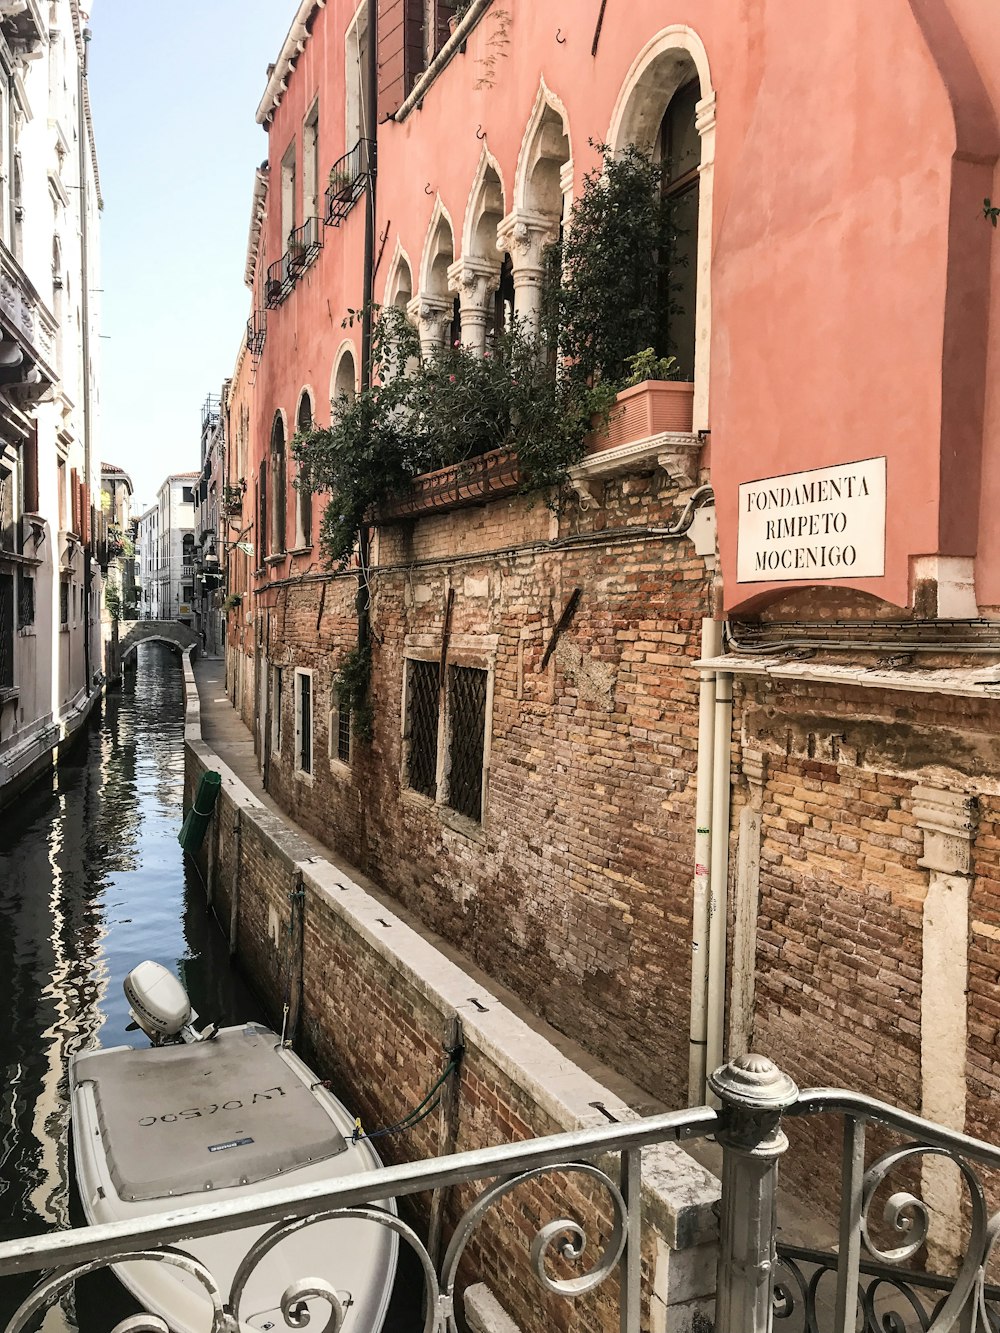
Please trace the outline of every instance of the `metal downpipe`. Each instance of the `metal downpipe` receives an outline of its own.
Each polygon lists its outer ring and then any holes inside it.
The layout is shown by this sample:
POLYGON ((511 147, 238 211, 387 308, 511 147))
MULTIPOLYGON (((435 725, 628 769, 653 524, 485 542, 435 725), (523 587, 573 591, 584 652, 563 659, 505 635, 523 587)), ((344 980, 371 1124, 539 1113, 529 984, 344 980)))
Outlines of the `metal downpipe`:
POLYGON ((716 679, 713 767, 709 912, 709 961, 707 1015, 707 1069, 710 1073, 724 1063, 724 1028, 726 999, 729 843, 731 784, 732 677, 731 673, 719 671, 716 679))
MULTIPOLYGON (((709 956, 709 915, 716 686, 716 671, 702 670, 699 690, 698 745, 697 755, 695 860, 693 886, 691 994, 689 1041, 689 1104, 698 1105, 704 1100, 706 1083, 709 956)), ((701 649, 703 659, 719 656, 722 643, 722 622, 705 618, 702 622, 701 649)))

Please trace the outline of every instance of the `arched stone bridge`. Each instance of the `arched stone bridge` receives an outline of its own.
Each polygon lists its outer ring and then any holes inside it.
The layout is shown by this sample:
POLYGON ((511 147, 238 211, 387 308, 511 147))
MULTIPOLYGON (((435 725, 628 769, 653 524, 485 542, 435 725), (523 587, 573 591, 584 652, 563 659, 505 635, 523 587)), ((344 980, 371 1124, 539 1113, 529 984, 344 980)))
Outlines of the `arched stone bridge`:
POLYGON ((128 657, 134 653, 140 643, 149 640, 164 642, 181 650, 199 644, 200 640, 196 631, 189 626, 174 620, 139 620, 131 623, 127 633, 123 634, 119 640, 119 659, 123 665, 128 657))

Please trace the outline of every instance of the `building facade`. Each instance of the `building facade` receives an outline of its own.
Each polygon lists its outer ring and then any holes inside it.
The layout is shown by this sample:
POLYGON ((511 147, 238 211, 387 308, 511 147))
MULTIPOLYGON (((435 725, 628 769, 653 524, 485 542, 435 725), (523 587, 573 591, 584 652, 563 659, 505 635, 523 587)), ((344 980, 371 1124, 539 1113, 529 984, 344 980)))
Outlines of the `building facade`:
POLYGON ((104 594, 101 616, 104 674, 108 681, 118 680, 120 673, 118 646, 121 620, 130 621, 138 618, 139 610, 138 586, 139 582, 136 543, 139 527, 132 517, 133 486, 129 474, 116 465, 101 462, 100 519, 96 544, 96 560, 101 569, 104 585, 104 594))
MULTIPOLYGON (((1000 976, 1000 778, 994 737, 1000 725, 1000 530, 996 523, 1000 264, 988 200, 997 197, 1000 25, 976 0, 850 2, 825 19, 783 0, 764 0, 748 28, 728 7, 635 0, 627 16, 559 16, 526 0, 472 0, 449 33, 447 7, 383 2, 378 23, 378 129, 366 115, 366 6, 303 2, 257 110, 269 136, 268 165, 255 176, 247 270, 253 306, 228 399, 230 528, 248 550, 227 557, 230 695, 254 730, 266 786, 277 802, 556 1026, 669 1103, 704 1098, 706 1071, 754 1045, 803 1082, 868 1086, 951 1127, 996 1139, 1000 976), (603 142, 621 156, 631 147, 664 163, 665 186, 687 200, 683 322, 674 337, 690 401, 686 421, 594 435, 557 509, 522 491, 507 464, 421 479, 404 499, 375 513, 363 568, 326 569, 317 542, 326 498, 297 489, 290 441, 362 383, 360 307, 376 133, 376 300, 407 312, 426 359, 454 339, 487 354, 501 296, 530 325, 540 321, 547 248, 561 238, 603 142), (370 737, 341 709, 342 670, 360 639, 370 622, 370 737)), ((928 1194, 957 1216, 959 1198, 931 1161, 924 1168, 928 1194)))
POLYGON ((13 798, 24 783, 43 770, 84 721, 100 691, 103 665, 101 638, 102 578, 92 550, 100 513, 97 364, 98 218, 101 202, 87 85, 85 9, 75 0, 55 0, 45 7, 32 0, 4 7, 0 19, 0 505, 0 805, 13 798))
POLYGON ((209 395, 202 406, 201 427, 201 471, 198 483, 195 528, 194 589, 195 628, 199 633, 204 651, 211 655, 221 655, 223 648, 222 581, 220 561, 221 538, 220 525, 224 503, 225 418, 221 410, 222 397, 209 395))
POLYGON ((160 486, 157 497, 155 523, 145 525, 155 543, 155 563, 153 567, 153 587, 149 604, 158 613, 150 618, 167 620, 176 619, 193 627, 195 612, 195 525, 199 471, 171 474, 160 486))

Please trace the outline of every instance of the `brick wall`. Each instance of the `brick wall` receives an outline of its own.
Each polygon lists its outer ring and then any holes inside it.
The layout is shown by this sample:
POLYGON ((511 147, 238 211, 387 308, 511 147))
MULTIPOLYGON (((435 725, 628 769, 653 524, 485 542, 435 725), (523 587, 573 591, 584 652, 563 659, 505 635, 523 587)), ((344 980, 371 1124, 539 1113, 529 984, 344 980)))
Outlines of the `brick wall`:
POLYGON ((571 510, 558 519, 542 504, 513 499, 391 526, 380 531, 372 607, 375 734, 371 746, 356 745, 352 772, 328 762, 330 685, 341 656, 356 640, 355 575, 271 590, 266 640, 272 662, 313 668, 315 759, 312 782, 294 774, 292 690, 285 688, 281 754, 272 757, 268 790, 292 815, 516 992, 533 1010, 674 1105, 686 1100, 687 1085, 694 776, 697 727, 697 673, 692 669, 708 599, 704 566, 687 539, 669 541, 642 532, 676 519, 677 492, 649 477, 608 483, 605 507, 594 515, 571 510), (440 644, 449 589, 454 592, 450 642, 468 647, 495 635, 494 686, 487 819, 482 830, 449 819, 425 799, 400 787, 406 641, 440 644), (576 587, 582 589, 578 609, 544 671, 538 669, 556 621, 576 587), (582 543, 551 546, 554 535, 582 543))
MULTIPOLYGON (((220 921, 228 928, 236 896, 236 944, 241 967, 254 979, 277 1027, 287 1002, 297 1044, 321 1077, 328 1077, 369 1129, 396 1122, 420 1101, 443 1067, 442 1039, 447 1019, 457 1012, 463 1019, 466 1054, 460 1079, 457 1152, 607 1122, 593 1104, 600 1101, 618 1119, 634 1118, 626 1106, 522 1023, 490 994, 333 866, 321 860, 295 831, 256 800, 189 728, 186 773, 188 802, 206 766, 220 770, 224 782, 212 829, 198 859, 220 921), (292 896, 302 886, 302 921, 292 919, 292 896)), ((608 1231, 608 1205, 587 1185, 559 1175, 529 1184, 490 1213, 466 1254, 463 1279, 487 1282, 524 1329, 567 1327, 598 1331, 617 1327, 617 1290, 614 1280, 573 1301, 543 1295, 530 1273, 527 1249, 538 1226, 554 1216, 579 1216, 592 1238, 588 1264, 608 1231)), ((712 1288, 715 1180, 672 1144, 644 1151, 644 1166, 656 1179, 644 1188, 644 1323, 654 1302, 653 1328, 663 1328, 672 1291, 671 1328, 686 1330, 702 1319, 712 1288)), ((403 1136, 382 1138, 377 1143, 387 1161, 412 1160, 436 1155, 441 1148, 436 1115, 403 1136)), ((448 1206, 449 1229, 482 1187, 470 1185, 453 1191, 448 1206)), ((557 1261, 551 1273, 569 1277, 572 1271, 557 1261)))

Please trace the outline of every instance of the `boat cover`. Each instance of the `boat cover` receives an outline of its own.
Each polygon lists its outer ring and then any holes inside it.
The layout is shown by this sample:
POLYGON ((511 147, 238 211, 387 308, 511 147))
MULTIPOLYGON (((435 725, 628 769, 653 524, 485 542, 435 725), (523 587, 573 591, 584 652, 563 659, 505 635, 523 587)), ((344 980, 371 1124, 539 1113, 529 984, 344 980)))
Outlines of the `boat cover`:
POLYGON ((133 1202, 257 1183, 344 1151, 348 1143, 318 1099, 281 1058, 276 1034, 254 1025, 222 1031, 213 1041, 138 1050, 120 1049, 84 1056, 75 1067, 78 1082, 93 1082, 101 1132, 111 1175, 121 1199, 133 1202))

